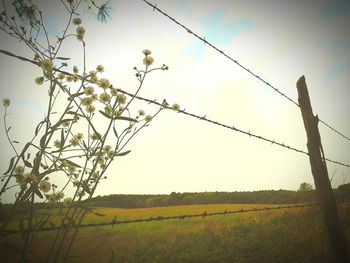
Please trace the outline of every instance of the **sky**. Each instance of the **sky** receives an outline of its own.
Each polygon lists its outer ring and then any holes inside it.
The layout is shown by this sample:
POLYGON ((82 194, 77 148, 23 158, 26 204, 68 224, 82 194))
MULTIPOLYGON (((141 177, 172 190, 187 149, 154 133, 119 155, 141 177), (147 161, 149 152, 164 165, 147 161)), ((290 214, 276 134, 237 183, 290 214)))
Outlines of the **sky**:
MULTIPOLYGON (((104 77, 108 78, 114 86, 130 92, 136 91, 137 83, 133 66, 142 67, 143 49, 150 49, 156 65, 168 64, 169 71, 153 72, 147 79, 139 95, 162 102, 164 98, 170 103, 177 103, 186 111, 275 140, 306 151, 306 136, 299 108, 292 104, 238 66, 150 7, 140 0, 127 1, 111 0, 111 18, 105 23, 100 23, 91 15, 82 15, 85 34, 87 67, 92 69, 101 63, 105 68, 104 77)), ((350 22, 350 0, 323 1, 195 1, 173 0, 151 2, 198 34, 290 97, 297 101, 296 83, 300 76, 305 75, 314 113, 347 136, 350 136, 349 101, 350 95, 350 36, 348 29, 350 22)), ((108 179, 101 182, 94 195, 121 194, 168 194, 173 192, 236 191, 272 190, 284 189, 296 191, 302 182, 314 184, 308 156, 217 126, 170 110, 163 112, 127 146, 131 153, 116 160, 107 172, 108 179)), ((2 84, 0 90, 0 98, 9 98, 11 102, 9 120, 11 135, 23 147, 32 136, 36 125, 45 115, 47 92, 43 86, 37 86, 33 81, 40 73, 40 68, 0 54, 2 84)), ((320 124, 319 128, 326 157, 345 163, 350 164, 350 142, 320 124)), ((52 37, 61 30, 67 15, 50 1, 44 3, 43 10, 49 33, 52 37)), ((350 182, 350 169, 327 162, 329 176, 333 187, 350 182)), ((32 58, 32 54, 22 45, 1 32, 0 48, 18 54, 32 58)), ((0 125, 1 158, 0 169, 5 172, 13 152, 5 137, 4 124, 0 125)), ((64 46, 64 56, 71 58, 72 65, 81 63, 82 52, 77 40, 70 40, 64 46)), ((137 106, 148 112, 154 110, 148 103, 137 102, 137 106)), ((14 189, 2 197, 4 202, 13 200, 14 189)), ((3 119, 4 108, 0 112, 3 119)))

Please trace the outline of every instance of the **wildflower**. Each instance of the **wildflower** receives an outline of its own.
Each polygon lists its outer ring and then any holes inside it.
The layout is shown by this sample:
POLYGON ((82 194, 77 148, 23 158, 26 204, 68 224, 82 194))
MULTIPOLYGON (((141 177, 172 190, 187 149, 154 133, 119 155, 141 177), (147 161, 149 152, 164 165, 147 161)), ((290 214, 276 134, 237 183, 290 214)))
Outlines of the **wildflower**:
POLYGON ((68 166, 68 162, 65 160, 63 160, 62 163, 62 167, 67 167, 68 166))
POLYGON ((125 95, 123 94, 118 94, 117 97, 117 101, 121 104, 125 104, 126 103, 126 99, 127 99, 125 95))
POLYGON ((76 167, 72 165, 68 165, 68 171, 71 175, 72 174, 76 171, 76 167))
POLYGON ((57 192, 56 195, 57 200, 58 199, 62 199, 64 197, 64 193, 62 192, 57 192))
POLYGON ((80 25, 82 21, 80 18, 74 18, 72 22, 73 22, 74 25, 80 25))
POLYGON ((97 159, 97 163, 101 164, 99 165, 104 164, 104 159, 102 157, 98 157, 97 159))
POLYGON ((16 178, 16 183, 20 185, 22 185, 24 182, 24 177, 21 175, 17 175, 15 176, 16 178))
POLYGON ((92 94, 91 98, 95 101, 98 99, 98 95, 95 93, 96 94, 92 94))
POLYGON ((99 65, 96 67, 96 71, 100 73, 101 73, 105 70, 104 69, 103 65, 99 65))
POLYGON ((39 189, 45 193, 49 192, 51 188, 51 185, 49 181, 45 180, 41 181, 39 185, 39 189))
POLYGON ((143 63, 147 66, 149 66, 153 64, 154 60, 151 56, 147 56, 143 59, 143 63))
POLYGON ((73 71, 76 75, 78 72, 79 71, 77 66, 73 66, 73 71))
POLYGON ((58 76, 59 79, 62 80, 65 78, 65 74, 61 73, 59 73, 58 76))
POLYGON ((151 54, 151 51, 147 49, 145 49, 142 51, 143 53, 146 57, 151 54))
POLYGON ((24 174, 24 178, 29 181, 36 182, 38 181, 37 175, 36 177, 34 174, 28 173, 26 174, 24 174))
POLYGON ((106 103, 110 101, 110 95, 106 93, 101 93, 99 97, 102 102, 106 103))
POLYGON ((87 86, 89 87, 85 87, 84 90, 84 94, 87 95, 92 95, 94 92, 94 88, 91 86, 87 86))
POLYGON ((10 100, 7 98, 5 98, 2 100, 3 104, 4 107, 8 107, 10 104, 10 100))
POLYGON ((91 78, 93 78, 97 77, 96 72, 97 71, 89 71, 89 74, 91 78))
POLYGON ((69 127, 70 125, 70 121, 66 121, 62 123, 62 126, 65 127, 69 127))
POLYGON ((106 156, 110 158, 113 157, 115 152, 113 150, 109 150, 106 154, 108 155, 106 156))
POLYGON ((99 86, 104 89, 106 89, 110 87, 110 83, 108 79, 102 78, 99 80, 99 86))
POLYGON ((67 81, 69 82, 73 81, 73 76, 71 75, 67 75, 66 78, 67 81))
POLYGON ((72 198, 68 197, 63 200, 63 205, 67 207, 68 206, 70 206, 72 202, 72 198))
POLYGON ((103 151, 106 153, 112 149, 113 148, 109 145, 105 145, 107 146, 104 146, 103 151))
POLYGON ((77 35, 77 39, 80 41, 82 41, 84 37, 85 31, 86 30, 82 27, 80 26, 78 27, 77 27, 76 31, 77 35))
POLYGON ((105 113, 110 114, 111 114, 113 110, 111 106, 109 105, 105 106, 104 109, 105 113))
POLYGON ((96 109, 95 106, 91 105, 87 105, 86 108, 85 108, 88 113, 92 113, 95 112, 96 109))
POLYGON ((72 146, 78 146, 80 142, 80 140, 75 136, 68 142, 70 142, 72 146))
POLYGON ((74 82, 77 82, 79 80, 79 76, 77 75, 73 75, 72 78, 74 82))
POLYGON ((172 105, 172 109, 176 111, 179 111, 180 107, 179 104, 176 103, 172 105))
POLYGON ((54 146, 57 148, 61 148, 62 143, 61 142, 60 140, 55 140, 54 142, 54 146))
POLYGON ((97 76, 93 76, 95 77, 90 77, 90 82, 93 83, 97 84, 99 80, 97 76))
POLYGON ((83 138, 83 133, 77 133, 76 137, 80 140, 83 138))
POLYGON ((138 112, 140 116, 144 116, 145 115, 145 111, 141 109, 138 111, 138 112))
POLYGON ((110 92, 112 96, 118 96, 118 92, 117 89, 113 88, 112 88, 110 92))
POLYGON ((83 98, 82 97, 81 102, 83 106, 91 105, 93 103, 93 99, 90 97, 85 97, 87 98, 83 98))
POLYGON ((42 85, 44 81, 44 78, 42 77, 39 77, 35 78, 35 83, 38 85, 42 85))
POLYGON ((53 63, 51 59, 43 59, 40 64, 40 67, 45 71, 51 71, 53 67, 53 63))
POLYGON ((152 120, 152 116, 150 115, 146 115, 144 120, 147 122, 150 122, 152 120))
POLYGON ((97 140, 101 139, 101 135, 97 133, 93 133, 91 136, 92 141, 93 140, 97 140))
POLYGON ((24 171, 24 167, 22 166, 16 166, 15 170, 14 170, 16 175, 22 175, 24 171))
POLYGON ((55 194, 50 194, 52 195, 48 195, 46 196, 49 203, 50 202, 51 203, 56 201, 57 199, 55 194))
POLYGON ((100 175, 99 176, 99 171, 96 171, 92 173, 91 176, 93 180, 97 180, 98 179, 100 175))

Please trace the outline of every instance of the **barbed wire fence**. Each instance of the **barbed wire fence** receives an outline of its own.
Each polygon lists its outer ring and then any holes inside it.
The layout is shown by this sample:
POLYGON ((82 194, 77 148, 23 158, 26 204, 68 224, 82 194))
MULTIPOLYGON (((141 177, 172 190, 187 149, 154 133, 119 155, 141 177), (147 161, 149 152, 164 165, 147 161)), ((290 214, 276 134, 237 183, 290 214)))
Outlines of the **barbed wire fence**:
MULTIPOLYGON (((153 4, 146 0, 140 0, 142 1, 151 7, 152 7, 153 11, 157 11, 166 17, 171 20, 176 24, 186 30, 187 32, 195 37, 205 44, 206 44, 231 61, 247 72, 254 77, 262 82, 284 98, 295 105, 300 108, 299 103, 294 100, 290 97, 264 79, 242 64, 237 60, 233 58, 229 55, 225 53, 222 49, 220 49, 212 43, 205 39, 205 37, 201 37, 200 35, 193 31, 187 26, 180 22, 176 19, 161 9, 155 4, 153 4)), ((334 132, 350 142, 350 138, 321 119, 319 121, 334 132)))
MULTIPOLYGON (((177 219, 182 220, 188 218, 196 218, 200 217, 204 218, 209 216, 235 214, 241 213, 267 211, 270 210, 285 209, 309 207, 314 206, 318 206, 321 204, 303 204, 299 205, 292 205, 272 207, 257 208, 234 210, 227 210, 220 212, 206 212, 194 214, 186 214, 171 216, 162 216, 128 220, 116 220, 116 218, 111 221, 100 223, 89 223, 77 225, 63 225, 51 227, 45 227, 33 231, 52 231, 64 228, 70 228, 77 227, 81 228, 107 226, 112 226, 114 225, 147 222, 156 221, 173 220, 177 219)), ((177 20, 146 0, 141 0, 153 8, 153 12, 156 10, 171 20, 191 34, 224 56, 257 79, 261 81, 280 95, 298 107, 300 107, 298 103, 290 97, 255 73, 205 39, 205 37, 201 37, 186 26, 181 23, 177 20)), ((250 131, 243 130, 234 126, 225 124, 218 121, 207 118, 207 115, 202 116, 189 112, 184 109, 181 109, 176 112, 196 119, 243 134, 247 136, 273 144, 277 145, 283 148, 297 152, 305 155, 309 155, 308 152, 275 140, 261 136, 250 131)), ((155 98, 154 100, 135 95, 119 88, 118 91, 119 92, 139 100, 168 109, 173 109, 169 107, 166 101, 158 102, 155 98)), ((21 56, 15 55, 7 51, 0 50, 0 53, 17 58, 17 59, 31 63, 39 66, 38 62, 26 58, 21 56)), ((350 142, 350 138, 345 135, 324 121, 319 119, 320 122, 337 134, 350 142)), ((349 168, 350 168, 350 164, 326 158, 323 160, 349 168)), ((19 230, 8 230, 0 233, 0 236, 4 236, 21 233, 19 230)), ((71 73, 58 69, 53 69, 68 75, 72 75, 71 73)))
MULTIPOLYGON (((258 212, 275 210, 286 209, 301 208, 319 206, 321 205, 317 203, 312 203, 310 204, 290 205, 259 208, 255 208, 234 210, 226 210, 219 212, 210 212, 204 211, 203 213, 189 214, 185 214, 170 216, 162 216, 143 218, 139 219, 123 220, 118 220, 116 215, 113 220, 100 223, 87 223, 78 225, 70 224, 49 227, 45 227, 38 229, 32 230, 35 232, 45 232, 58 230, 62 228, 73 228, 77 227, 82 228, 96 227, 111 226, 124 224, 137 223, 149 222, 156 221, 173 220, 177 219, 179 220, 183 220, 187 218, 203 218, 212 216, 236 214, 252 212, 258 212)), ((5 236, 22 233, 18 230, 17 230, 8 230, 0 233, 0 236, 5 236)), ((91 208, 86 208, 96 215, 102 217, 106 215, 98 213, 94 213, 91 208)))
MULTIPOLYGON (((207 122, 211 124, 237 132, 243 134, 252 138, 258 139, 269 143, 272 145, 276 145, 286 149, 294 151, 306 155, 310 155, 304 150, 302 150, 279 141, 262 136, 261 136, 250 131, 244 130, 232 125, 225 124, 221 122, 207 118, 207 115, 200 116, 200 115, 185 111, 187 109, 178 109, 177 112, 196 119, 207 122)), ((156 99, 151 99, 135 95, 122 89, 118 88, 117 87, 117 91, 135 99, 149 103, 158 106, 162 107, 165 109, 173 110, 173 108, 168 105, 166 99, 159 103, 156 99)), ((6 51, 0 49, 0 53, 17 58, 17 59, 34 64, 35 65, 39 66, 38 62, 29 59, 21 56, 16 55, 10 52, 6 51)), ((325 158, 326 161, 345 167, 350 168, 350 164, 345 163, 340 161, 332 160, 334 159, 325 158)), ((52 70, 69 75, 74 75, 66 71, 59 69, 55 68, 52 70)))

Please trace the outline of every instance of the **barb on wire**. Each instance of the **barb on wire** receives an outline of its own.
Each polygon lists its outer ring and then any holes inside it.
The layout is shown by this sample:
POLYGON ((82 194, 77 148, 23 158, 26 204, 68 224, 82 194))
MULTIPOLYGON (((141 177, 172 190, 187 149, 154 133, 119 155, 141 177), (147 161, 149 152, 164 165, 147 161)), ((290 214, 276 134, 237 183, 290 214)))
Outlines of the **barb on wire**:
MULTIPOLYGON (((118 220, 114 219, 110 221, 99 223, 91 223, 76 225, 64 225, 63 228, 72 228, 77 227, 81 228, 94 227, 110 226, 123 224, 138 223, 156 221, 160 221, 177 219, 182 220, 186 218, 195 218, 200 217, 204 218, 208 216, 225 215, 230 214, 234 214, 252 212, 256 212, 273 210, 286 209, 299 208, 315 206, 321 205, 317 203, 312 203, 310 204, 290 205, 270 207, 258 208, 243 209, 237 210, 225 210, 221 212, 210 212, 204 211, 203 213, 191 214, 186 214, 171 216, 162 216, 152 217, 140 219, 122 220, 118 220)), ((34 231, 39 232, 44 232, 58 230, 63 226, 55 226, 53 227, 47 227, 43 228, 34 230, 34 231)), ((18 230, 7 230, 0 233, 0 236, 9 236, 7 235, 22 233, 18 230)))
MULTIPOLYGON (((193 117, 197 119, 206 121, 213 124, 238 132, 242 133, 251 137, 265 141, 280 146, 289 150, 292 150, 306 155, 310 155, 306 151, 298 149, 294 147, 289 146, 271 139, 266 138, 262 136, 251 133, 250 131, 248 132, 235 127, 236 126, 231 126, 206 118, 206 115, 202 117, 192 113, 187 112, 184 110, 178 110, 178 113, 181 113, 193 117)), ((151 104, 157 105, 167 109, 173 109, 166 104, 157 102, 156 99, 152 100, 135 95, 125 91, 121 89, 116 89, 120 92, 124 94, 135 98, 139 100, 147 102, 151 104)), ((0 52, 9 56, 15 57, 21 60, 32 63, 36 65, 38 64, 36 62, 31 60, 24 57, 18 56, 6 51, 0 49, 0 52)), ((350 165, 337 161, 326 158, 325 160, 336 164, 350 168, 350 165)), ((67 75, 72 75, 71 73, 64 71, 60 69, 55 68, 52 70, 63 73, 67 75)))
MULTIPOLYGON (((172 17, 162 10, 155 5, 151 4, 150 2, 146 0, 141 0, 144 2, 148 5, 153 8, 153 11, 156 10, 160 13, 166 17, 171 20, 179 26, 183 28, 190 34, 191 34, 200 40, 205 44, 207 44, 212 48, 221 54, 253 76, 265 84, 276 92, 283 97, 298 107, 300 107, 298 103, 290 97, 271 84, 255 73, 230 56, 210 42, 203 37, 200 36, 194 32, 186 26, 174 18, 172 17)), ((324 121, 320 119, 320 122, 330 129, 350 142, 350 138, 346 136, 328 124, 324 121)))
MULTIPOLYGON (((205 116, 201 116, 182 110, 178 110, 177 112, 197 119, 200 120, 208 122, 212 124, 232 130, 246 135, 252 138, 252 137, 258 139, 271 143, 272 145, 274 144, 287 149, 290 150, 307 155, 309 155, 308 152, 296 148, 277 141, 272 139, 271 139, 258 135, 255 134, 250 131, 246 131, 238 128, 234 126, 230 126, 210 119, 205 116)), ((168 109, 172 109, 172 108, 166 105, 160 103, 153 100, 134 95, 121 89, 117 89, 119 93, 120 92, 124 94, 135 98, 139 100, 147 102, 147 103, 156 105, 168 109)), ((325 158, 326 161, 350 168, 350 164, 346 164, 338 161, 335 161, 331 159, 325 158)))

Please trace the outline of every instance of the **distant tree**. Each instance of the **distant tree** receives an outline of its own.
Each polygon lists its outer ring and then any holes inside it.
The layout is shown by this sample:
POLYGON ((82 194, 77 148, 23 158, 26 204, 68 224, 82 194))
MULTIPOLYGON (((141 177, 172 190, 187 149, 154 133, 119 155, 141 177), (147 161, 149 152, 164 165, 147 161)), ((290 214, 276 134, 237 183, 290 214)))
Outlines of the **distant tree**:
POLYGON ((298 191, 303 192, 311 191, 314 190, 313 186, 311 184, 304 182, 305 183, 301 183, 299 188, 298 191))

